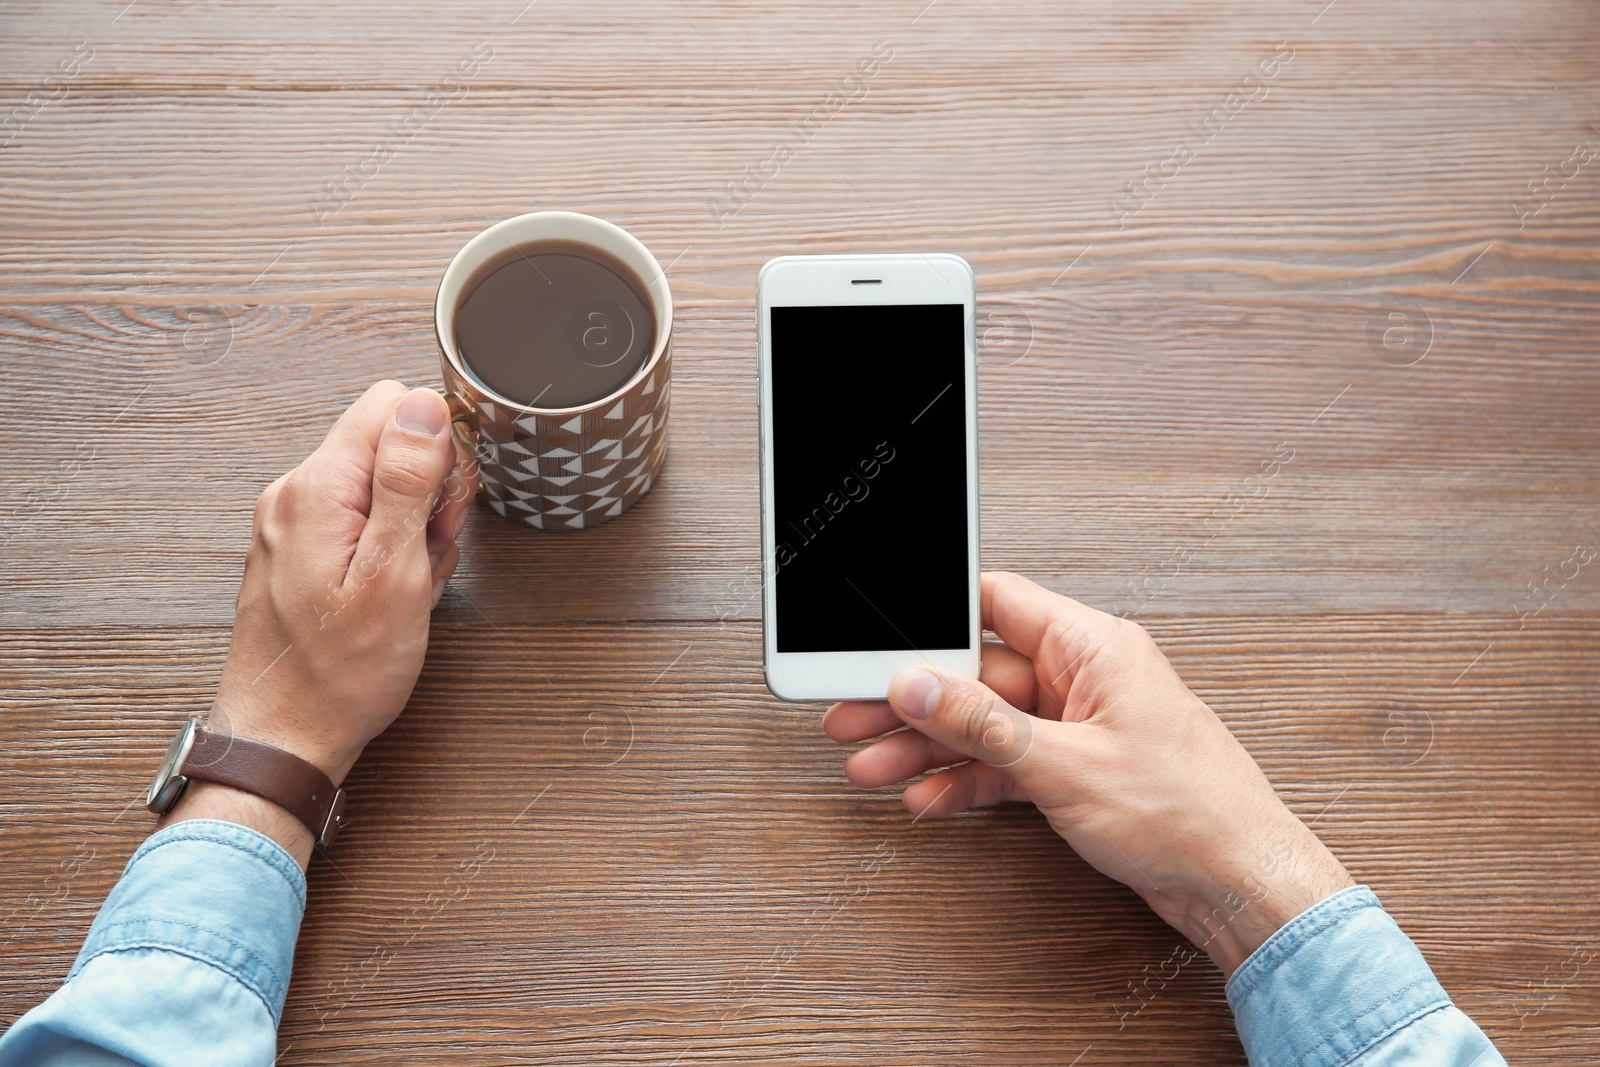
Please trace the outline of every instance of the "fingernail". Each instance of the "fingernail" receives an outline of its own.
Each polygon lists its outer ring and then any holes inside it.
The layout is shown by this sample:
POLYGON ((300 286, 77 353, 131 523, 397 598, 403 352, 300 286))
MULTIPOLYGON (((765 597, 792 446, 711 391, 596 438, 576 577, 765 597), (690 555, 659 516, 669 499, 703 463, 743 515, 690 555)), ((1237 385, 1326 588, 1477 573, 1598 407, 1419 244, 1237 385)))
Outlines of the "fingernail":
POLYGON ((438 569, 437 568, 442 557, 442 553, 430 553, 428 558, 430 563, 430 570, 438 569))
POLYGON ((448 537, 449 541, 454 542, 458 539, 467 521, 467 510, 463 508, 453 521, 453 528, 448 537))
POLYGON ((430 389, 420 388, 411 391, 400 403, 396 410, 395 420, 402 430, 429 437, 436 437, 444 428, 447 422, 447 410, 441 398, 430 389))
POLYGON ((925 719, 929 717, 941 698, 942 688, 939 678, 930 672, 919 669, 908 672, 908 677, 900 686, 900 705, 905 714, 915 719, 925 719))
POLYGON ((433 585, 432 604, 436 607, 441 597, 446 585, 446 579, 437 579, 433 585))

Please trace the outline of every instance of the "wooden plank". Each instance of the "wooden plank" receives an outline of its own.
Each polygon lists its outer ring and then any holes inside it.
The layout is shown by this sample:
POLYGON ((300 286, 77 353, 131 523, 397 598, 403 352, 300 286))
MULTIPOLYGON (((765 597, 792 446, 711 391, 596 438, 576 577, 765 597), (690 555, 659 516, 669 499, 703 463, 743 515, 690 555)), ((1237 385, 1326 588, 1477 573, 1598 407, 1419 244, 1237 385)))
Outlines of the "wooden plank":
MULTIPOLYGON (((1195 293, 1147 280, 1137 294, 1101 288, 1081 301, 1013 303, 1027 314, 997 321, 980 375, 985 565, 1020 570, 1095 605, 1125 611, 1466 610, 1502 612, 1513 627, 1528 583, 1560 568, 1576 544, 1600 545, 1600 471, 1590 418, 1600 378, 1590 347, 1592 314, 1469 302, 1435 317, 1436 349, 1412 368, 1383 365, 1365 343, 1375 306, 1314 292, 1195 293), (1527 338, 1513 365, 1506 356, 1509 337, 1527 338), (1182 567, 1170 562, 1181 547, 1195 553, 1182 567)), ((1 623, 16 626, 133 622, 224 625, 230 620, 255 494, 314 447, 342 407, 377 377, 438 382, 429 314, 415 304, 234 306, 232 322, 210 307, 26 305, 0 312, 0 435, 12 461, 0 469, 1 623)), ((628 517, 577 536, 532 533, 480 510, 466 535, 463 565, 440 617, 505 625, 547 619, 759 617, 753 324, 743 301, 687 305, 680 314, 670 457, 663 482, 628 517)), ((1580 575, 1559 592, 1560 608, 1600 608, 1600 583, 1580 575)))
POLYGON ((686 91, 712 82, 799 90, 814 85, 816 60, 850 61, 858 42, 891 33, 927 50, 929 78, 936 71, 940 84, 981 86, 1005 83, 1013 96, 1028 96, 1041 84, 1108 84, 1141 95, 1190 80, 1209 85, 1236 75, 1238 56, 1286 40, 1320 46, 1344 62, 1356 83, 1522 87, 1587 86, 1593 72, 1584 51, 1594 38, 1593 10, 1577 0, 1539 3, 1533 11, 1513 0, 1483 0, 1476 9, 1440 0, 1390 7, 1228 0, 1219 3, 1177 2, 1156 10, 1091 0, 1068 6, 1033 0, 1000 7, 940 3, 867 4, 852 0, 750 8, 692 0, 664 5, 635 0, 599 9, 579 4, 506 0, 441 17, 440 9, 416 1, 395 3, 377 14, 358 6, 285 0, 269 9, 229 4, 178 10, 143 4, 61 4, 16 12, 0 53, 1 84, 28 86, 51 73, 79 40, 91 41, 96 51, 71 84, 167 89, 279 88, 288 83, 338 91, 438 85, 466 50, 487 39, 497 51, 479 78, 491 84, 575 85, 686 91), (1455 43, 1449 51, 1430 47, 1442 39, 1455 43))
MULTIPOLYGON (((914 824, 890 790, 856 792, 841 779, 842 750, 821 738, 816 707, 777 705, 759 681, 759 631, 749 623, 440 628, 409 711, 370 751, 351 779, 353 824, 332 861, 318 860, 282 1039, 287 1063, 468 1062, 839 1062, 930 1063, 1064 1063, 1092 1044, 1091 1063, 1241 1063, 1218 977, 1208 965, 1187 967, 1141 1010, 1127 986, 1164 962, 1179 940, 1130 894, 1082 865, 1031 811, 1018 807, 914 824)), ((1382 898, 1428 955, 1447 987, 1518 1063, 1572 1063, 1593 1043, 1600 993, 1587 970, 1548 989, 1540 981, 1600 937, 1597 762, 1600 740, 1592 726, 1600 614, 1550 613, 1509 637, 1494 617, 1458 615, 1158 617, 1152 628, 1182 674, 1230 723, 1296 809, 1382 898)), ((226 641, 217 628, 0 631, 0 767, 10 860, 0 872, 0 897, 24 910, 7 918, 0 1019, 11 1019, 59 982, 98 903, 149 823, 139 807, 126 811, 183 710, 204 704, 226 641), (62 862, 82 861, 62 887, 62 862)))
POLYGON ((830 19, 796 7, 741 13, 702 5, 631 4, 612 13, 552 4, 502 35, 515 9, 442 23, 433 7, 403 6, 381 18, 325 5, 280 5, 273 11, 172 12, 135 5, 113 24, 69 6, 27 13, 5 43, 12 98, 22 105, 81 34, 99 41, 94 58, 8 136, 3 184, 14 231, 5 248, 6 292, 50 299, 66 288, 244 290, 271 264, 265 292, 361 292, 402 282, 416 295, 429 294, 442 263, 484 218, 551 204, 595 210, 628 225, 689 273, 747 285, 749 270, 775 251, 935 242, 967 255, 1010 288, 1042 287, 1090 243, 1085 269, 1136 277, 1154 268, 1230 265, 1287 280, 1366 284, 1420 266, 1451 280, 1491 239, 1501 244, 1472 282, 1549 254, 1566 263, 1565 283, 1584 285, 1597 223, 1592 183, 1568 182, 1528 228, 1514 209, 1526 186, 1592 133, 1554 85, 1589 94, 1600 20, 1581 3, 1549 4, 1521 45, 1502 28, 1529 21, 1502 0, 1469 10, 1439 2, 1353 15, 1318 4, 1178 4, 1154 16, 1103 4, 939 5, 922 16, 846 3, 830 19), (1293 54, 1254 101, 1120 226, 1108 204, 1218 106, 1282 41, 1293 54), (880 71, 723 225, 707 207, 820 105, 878 39, 895 49, 880 71), (476 42, 498 49, 460 94, 399 142, 393 129, 476 42), (395 149, 333 217, 312 210, 333 181, 381 142, 395 149), (628 64, 619 71, 608 26, 630 25, 628 64))
MULTIPOLYGON (((532 102, 519 90, 475 91, 405 139, 389 130, 409 109, 405 94, 304 92, 148 94, 79 90, 29 123, 5 150, 9 238, 3 253, 6 299, 145 293, 168 299, 222 294, 320 300, 399 292, 426 303, 449 256, 489 220, 554 206, 599 213, 638 233, 691 295, 743 292, 760 262, 777 253, 847 249, 946 249, 966 255, 992 283, 1009 290, 1045 289, 1090 245, 1071 276, 1134 281, 1156 272, 1213 275, 1366 294, 1402 282, 1456 295, 1463 287, 1593 294, 1592 250, 1600 218, 1593 182, 1567 180, 1526 226, 1518 212, 1528 184, 1596 137, 1548 92, 1479 88, 1439 97, 1405 86, 1370 88, 1295 84, 1292 64, 1279 91, 1239 115, 1134 212, 1118 215, 1111 206, 1227 95, 1228 84, 1134 107, 1123 90, 1064 91, 1001 122, 994 115, 1008 105, 958 88, 897 87, 892 63, 882 82, 799 145, 793 126, 825 99, 831 76, 812 95, 775 99, 744 86, 668 99, 648 93, 622 99, 582 92, 532 102), (746 178, 782 144, 797 150, 770 178, 746 178), (1457 286, 1446 288, 1492 240, 1496 246, 1457 286), (748 183, 733 212, 727 184, 748 183), (119 161, 113 176, 96 169, 105 157, 119 161), (365 164, 378 143, 393 157, 365 164), (345 182, 343 196, 328 199, 331 181, 345 182)), ((1260 59, 1240 55, 1239 78, 1260 59)))

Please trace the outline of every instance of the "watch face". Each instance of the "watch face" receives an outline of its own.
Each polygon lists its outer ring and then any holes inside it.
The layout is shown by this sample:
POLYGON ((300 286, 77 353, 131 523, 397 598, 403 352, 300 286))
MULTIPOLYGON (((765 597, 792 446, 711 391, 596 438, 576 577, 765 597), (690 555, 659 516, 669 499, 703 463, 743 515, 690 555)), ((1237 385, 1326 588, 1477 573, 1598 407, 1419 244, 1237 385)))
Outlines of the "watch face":
POLYGON ((178 773, 192 746, 198 721, 190 720, 172 742, 156 774, 147 796, 147 809, 160 815, 170 809, 187 783, 187 779, 178 773))

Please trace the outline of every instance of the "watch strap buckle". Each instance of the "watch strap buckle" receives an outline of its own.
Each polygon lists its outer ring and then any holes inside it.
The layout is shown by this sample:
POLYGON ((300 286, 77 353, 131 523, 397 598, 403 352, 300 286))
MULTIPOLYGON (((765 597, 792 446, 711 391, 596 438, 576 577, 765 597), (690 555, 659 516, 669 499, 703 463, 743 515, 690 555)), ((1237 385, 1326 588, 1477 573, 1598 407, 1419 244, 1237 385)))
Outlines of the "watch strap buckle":
POLYGON ((337 788, 320 831, 316 836, 315 845, 318 850, 327 851, 333 844, 344 823, 342 817, 345 804, 346 794, 342 788, 337 788))

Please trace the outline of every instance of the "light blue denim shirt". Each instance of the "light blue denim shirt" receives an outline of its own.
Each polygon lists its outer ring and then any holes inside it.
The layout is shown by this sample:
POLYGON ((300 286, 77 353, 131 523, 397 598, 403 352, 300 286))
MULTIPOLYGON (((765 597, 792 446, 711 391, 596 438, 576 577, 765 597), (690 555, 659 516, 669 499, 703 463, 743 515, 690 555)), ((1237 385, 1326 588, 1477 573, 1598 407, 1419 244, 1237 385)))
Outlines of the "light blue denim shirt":
MULTIPOLYGON (((135 854, 96 919, 64 985, 0 1036, 0 1067, 139 1064, 154 1067, 271 1067, 305 899, 305 878, 294 860, 275 843, 254 831, 229 823, 194 819, 155 833, 135 854)), ((1505 1063, 1480 1030, 1452 1004, 1420 954, 1364 886, 1323 900, 1276 933, 1238 969, 1226 989, 1252 1067, 1399 1067, 1489 1067, 1505 1063)))
POLYGON ((283 847, 256 831, 224 821, 193 820, 177 823, 151 836, 135 853, 96 918, 65 983, 0 1037, 0 1064, 10 1067, 142 1064, 168 1067, 271 1065, 276 1057, 276 1034, 290 978, 294 948, 306 902, 306 877, 283 847))
POLYGON ((1395 1067, 1425 1064, 1434 1067, 1504 1067, 1505 1061, 1473 1021, 1454 1006, 1413 942, 1402 932, 1369 888, 1360 885, 1339 892, 1310 908, 1275 933, 1236 970, 1225 990, 1251 1067, 1395 1067))

